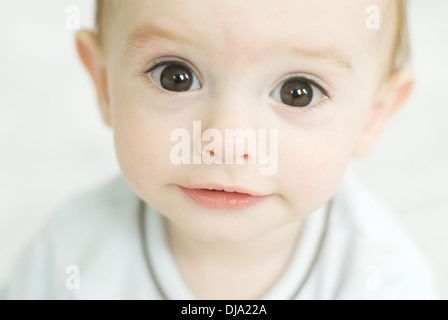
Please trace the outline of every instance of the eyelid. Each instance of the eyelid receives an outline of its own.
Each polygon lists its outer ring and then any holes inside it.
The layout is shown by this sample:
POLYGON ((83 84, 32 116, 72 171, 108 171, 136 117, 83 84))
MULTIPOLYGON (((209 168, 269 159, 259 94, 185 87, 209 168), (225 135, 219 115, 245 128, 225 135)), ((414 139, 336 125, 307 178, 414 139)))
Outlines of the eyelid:
POLYGON ((168 65, 174 63, 178 64, 184 67, 189 69, 196 75, 200 78, 200 74, 197 71, 195 67, 193 67, 191 63, 186 60, 182 58, 176 57, 161 57, 163 58, 152 59, 147 63, 145 69, 144 73, 146 74, 151 72, 155 69, 162 66, 168 65))
MULTIPOLYGON (((320 83, 323 82, 314 76, 308 74, 300 73, 296 73, 294 74, 290 74, 284 77, 276 83, 276 87, 271 91, 270 96, 271 98, 280 103, 284 104, 290 108, 290 106, 282 101, 280 97, 280 91, 283 85, 284 85, 290 81, 299 80, 308 83, 312 87, 319 92, 320 98, 315 101, 307 107, 299 108, 291 108, 301 110, 300 112, 306 112, 312 110, 321 105, 323 101, 331 101, 332 99, 328 92, 328 90, 323 87, 326 86, 320 83)), ((316 95, 313 95, 313 100, 314 100, 316 95)))
POLYGON ((279 81, 275 88, 276 88, 286 82, 293 79, 303 80, 310 83, 310 84, 314 86, 322 92, 322 94, 329 98, 331 101, 332 97, 329 93, 328 89, 326 89, 324 84, 317 77, 304 73, 297 73, 295 74, 291 74, 285 77, 283 77, 281 81, 279 81))
MULTIPOLYGON (((152 59, 147 63, 143 72, 143 74, 146 78, 147 75, 152 73, 159 68, 171 65, 178 65, 183 67, 187 69, 191 72, 196 83, 197 88, 193 90, 187 90, 190 91, 195 91, 203 88, 203 86, 200 74, 196 70, 189 62, 182 58, 174 57, 161 57, 163 58, 152 59)), ((152 80, 156 82, 159 87, 161 86, 153 76, 151 76, 152 80)))

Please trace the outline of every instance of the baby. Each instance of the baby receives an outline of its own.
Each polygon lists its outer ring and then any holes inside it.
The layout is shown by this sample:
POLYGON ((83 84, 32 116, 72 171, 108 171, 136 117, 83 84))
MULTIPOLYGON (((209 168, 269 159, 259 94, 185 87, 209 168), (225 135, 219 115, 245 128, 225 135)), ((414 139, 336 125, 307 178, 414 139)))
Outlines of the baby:
POLYGON ((80 30, 76 38, 79 54, 95 85, 103 121, 113 130, 116 153, 122 174, 102 188, 82 195, 56 214, 19 262, 12 281, 3 290, 4 298, 119 299, 419 299, 434 297, 430 269, 409 238, 392 216, 363 189, 347 169, 352 158, 366 155, 379 137, 389 119, 408 99, 414 84, 413 74, 405 67, 408 56, 405 1, 373 0, 244 0, 164 0, 98 1, 97 32, 80 30))

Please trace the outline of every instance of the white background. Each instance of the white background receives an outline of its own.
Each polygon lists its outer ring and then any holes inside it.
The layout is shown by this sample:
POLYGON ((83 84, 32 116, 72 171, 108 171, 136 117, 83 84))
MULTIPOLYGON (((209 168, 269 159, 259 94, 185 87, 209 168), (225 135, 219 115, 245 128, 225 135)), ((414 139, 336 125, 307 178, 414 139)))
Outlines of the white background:
MULTIPOLYGON (((0 8, 0 282, 6 275, 20 249, 41 226, 50 213, 78 192, 98 186, 119 172, 114 152, 112 132, 103 124, 97 106, 92 84, 78 59, 75 48, 74 31, 66 27, 66 8, 73 4, 80 8, 81 27, 92 27, 94 0, 39 0, 2 1, 0 8)), ((440 298, 448 300, 448 164, 448 1, 441 0, 419 1, 413 0, 410 7, 410 25, 414 68, 418 77, 417 87, 410 102, 395 117, 371 155, 365 159, 353 161, 352 165, 360 178, 381 200, 391 207, 403 222, 434 266, 440 298)))

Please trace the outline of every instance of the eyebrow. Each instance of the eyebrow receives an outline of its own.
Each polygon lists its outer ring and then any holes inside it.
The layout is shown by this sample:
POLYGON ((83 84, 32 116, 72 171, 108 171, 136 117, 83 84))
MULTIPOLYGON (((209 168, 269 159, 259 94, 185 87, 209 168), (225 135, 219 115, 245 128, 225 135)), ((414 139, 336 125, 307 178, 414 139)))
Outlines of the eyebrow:
POLYGON ((353 67, 348 56, 342 52, 337 50, 336 48, 328 48, 321 50, 313 50, 305 48, 299 47, 292 48, 292 53, 300 56, 328 61, 329 63, 340 67, 346 71, 347 73, 351 73, 353 71, 353 67))
POLYGON ((149 39, 158 38, 164 39, 168 39, 177 42, 181 42, 193 45, 197 45, 201 42, 188 37, 154 25, 148 24, 137 27, 127 38, 127 47, 128 45, 127 53, 130 54, 136 49, 143 48, 149 39))
MULTIPOLYGON (((144 48, 148 40, 155 38, 168 39, 177 42, 181 42, 192 45, 201 45, 201 41, 157 26, 150 24, 146 24, 138 27, 127 37, 127 46, 128 44, 127 54, 132 54, 137 48, 144 48)), ((353 72, 353 67, 348 56, 335 48, 326 48, 322 50, 316 50, 300 47, 294 47, 290 50, 292 54, 313 59, 326 60, 331 64, 342 68, 348 73, 353 72)))

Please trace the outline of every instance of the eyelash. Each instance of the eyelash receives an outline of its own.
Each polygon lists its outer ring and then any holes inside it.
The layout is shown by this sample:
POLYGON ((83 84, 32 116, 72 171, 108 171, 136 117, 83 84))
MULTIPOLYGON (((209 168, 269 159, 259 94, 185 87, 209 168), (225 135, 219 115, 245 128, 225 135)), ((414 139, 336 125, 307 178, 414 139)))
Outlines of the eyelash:
POLYGON ((192 73, 197 74, 197 73, 194 68, 192 68, 191 64, 190 64, 183 59, 175 57, 171 57, 173 58, 164 58, 150 59, 145 65, 145 67, 143 73, 145 75, 155 70, 156 68, 174 63, 178 65, 180 65, 190 70, 192 73))
POLYGON ((283 106, 285 108, 291 112, 301 112, 299 113, 313 112, 317 111, 325 106, 325 100, 332 100, 332 97, 327 89, 324 88, 318 81, 306 76, 302 75, 296 75, 292 74, 285 77, 280 81, 276 85, 274 90, 275 90, 285 83, 290 80, 300 80, 306 82, 314 87, 320 91, 324 97, 312 105, 305 107, 301 108, 297 107, 292 107, 288 105, 282 103, 276 100, 274 100, 283 106))
POLYGON ((158 90, 154 93, 159 94, 179 94, 176 92, 171 92, 160 87, 160 85, 154 83, 154 79, 147 76, 156 69, 160 67, 167 66, 171 64, 179 65, 187 69, 192 73, 197 76, 198 81, 202 86, 202 82, 201 78, 196 70, 186 59, 174 56, 170 57, 154 58, 150 57, 145 63, 143 68, 138 72, 138 76, 142 76, 146 84, 150 86, 152 90, 155 86, 158 90))
POLYGON ((331 101, 331 98, 327 90, 318 82, 313 79, 303 76, 298 76, 294 77, 288 78, 281 83, 283 83, 288 80, 292 79, 296 79, 301 80, 307 82, 321 91, 323 95, 330 99, 331 101))
MULTIPOLYGON (((145 65, 144 69, 141 73, 146 77, 150 73, 159 67, 168 65, 172 63, 175 63, 184 67, 188 69, 197 76, 198 74, 196 71, 191 65, 190 63, 185 61, 185 59, 176 57, 172 57, 168 58, 159 58, 155 59, 151 58, 149 60, 145 65)), ((295 76, 291 75, 278 82, 277 86, 274 88, 277 88, 283 84, 287 81, 293 79, 301 80, 307 82, 322 92, 322 93, 327 99, 332 100, 332 98, 328 91, 317 81, 308 77, 300 75, 295 76)), ((316 103, 312 106, 303 108, 292 108, 286 105, 284 106, 295 111, 300 112, 306 112, 313 111, 322 104, 321 101, 316 103)), ((200 76, 197 77, 200 78, 200 76)))

